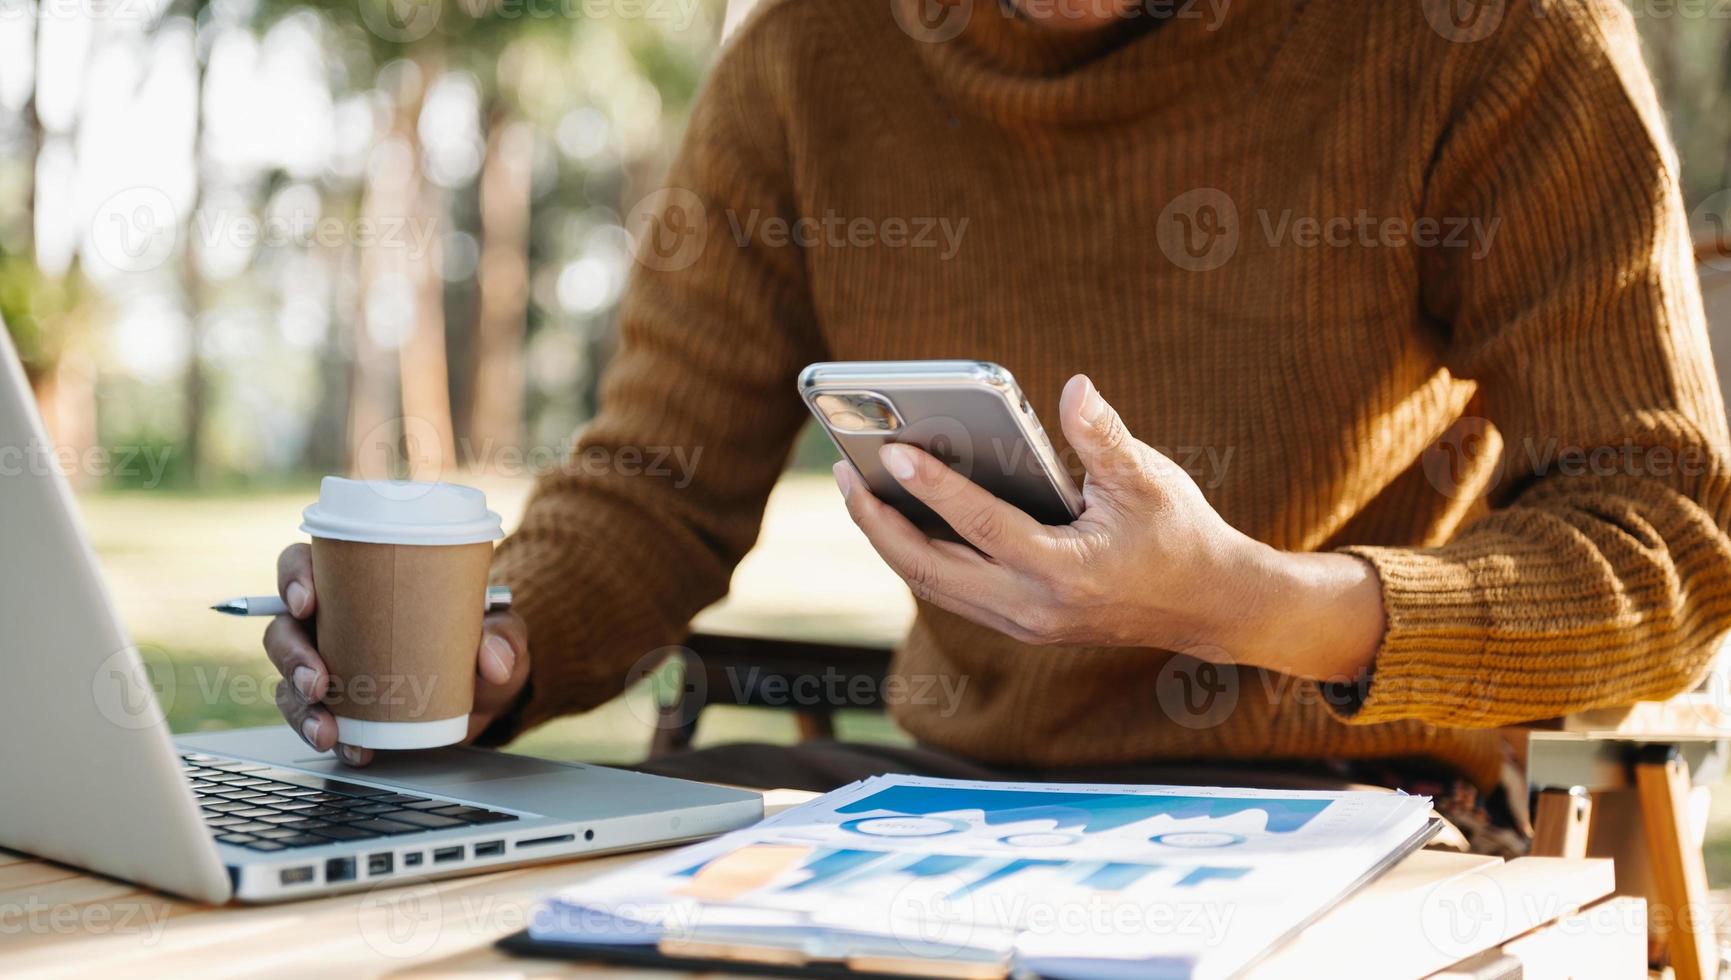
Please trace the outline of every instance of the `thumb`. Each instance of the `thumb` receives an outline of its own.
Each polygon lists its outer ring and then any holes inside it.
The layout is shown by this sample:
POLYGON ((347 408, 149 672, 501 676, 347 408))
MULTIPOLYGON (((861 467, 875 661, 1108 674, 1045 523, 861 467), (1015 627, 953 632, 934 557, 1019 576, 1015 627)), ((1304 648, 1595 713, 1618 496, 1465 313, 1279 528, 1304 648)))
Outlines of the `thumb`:
POLYGON ((478 675, 468 737, 472 741, 488 728, 496 718, 511 711, 523 697, 530 669, 530 658, 526 623, 514 613, 506 611, 489 614, 484 623, 482 643, 478 653, 477 669, 478 675))
POLYGON ((519 667, 527 658, 527 627, 522 619, 509 611, 491 613, 484 619, 482 639, 477 656, 477 669, 481 679, 488 684, 496 686, 508 686, 519 672, 519 667))
POLYGON ((1089 484, 1108 490, 1143 476, 1146 468, 1145 447, 1128 430, 1118 413, 1101 395, 1087 376, 1078 374, 1070 379, 1063 392, 1060 404, 1061 427, 1068 442, 1076 451, 1087 473, 1089 484))

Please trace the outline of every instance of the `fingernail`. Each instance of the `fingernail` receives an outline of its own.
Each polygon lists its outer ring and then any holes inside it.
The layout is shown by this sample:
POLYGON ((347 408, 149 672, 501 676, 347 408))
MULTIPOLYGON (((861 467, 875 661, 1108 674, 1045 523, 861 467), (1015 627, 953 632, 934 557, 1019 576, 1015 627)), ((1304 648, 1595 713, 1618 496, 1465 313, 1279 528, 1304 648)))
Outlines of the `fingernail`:
POLYGON ((886 466, 897 479, 905 481, 913 478, 915 474, 915 461, 912 450, 903 445, 891 443, 883 447, 880 455, 886 466))
POLYGON ((303 721, 301 728, 302 735, 309 745, 316 747, 319 724, 316 718, 309 717, 303 721))
POLYGON ((1104 401, 1090 379, 1084 378, 1086 392, 1079 411, 1083 420, 1091 423, 1099 420, 1105 407, 1104 401))
POLYGON ((482 653, 493 662, 495 673, 501 676, 508 676, 514 666, 515 655, 509 643, 501 636, 495 634, 489 636, 483 644, 482 653))
POLYGON ((316 672, 310 667, 302 666, 296 668, 293 672, 293 682, 296 689, 305 702, 311 703, 316 700, 314 688, 317 676, 316 672))
POLYGON ((307 588, 296 580, 289 584, 286 590, 285 600, 291 612, 297 619, 304 615, 310 597, 307 588))
POLYGON ((348 745, 339 745, 337 748, 339 754, 345 763, 352 765, 359 765, 363 763, 363 758, 361 754, 361 750, 348 745))
POLYGON ((853 485, 852 468, 846 460, 840 460, 832 468, 832 474, 841 493, 845 498, 851 494, 853 485))

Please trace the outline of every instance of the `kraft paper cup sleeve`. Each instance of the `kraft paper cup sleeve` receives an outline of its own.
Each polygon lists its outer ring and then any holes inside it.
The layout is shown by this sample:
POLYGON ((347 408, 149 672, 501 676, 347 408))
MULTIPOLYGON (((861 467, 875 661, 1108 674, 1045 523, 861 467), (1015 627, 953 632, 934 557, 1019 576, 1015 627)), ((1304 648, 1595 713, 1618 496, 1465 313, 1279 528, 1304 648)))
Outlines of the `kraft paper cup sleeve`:
POLYGON ((484 610, 482 602, 493 548, 489 541, 439 546, 380 544, 313 537, 312 554, 319 607, 315 629, 318 648, 330 671, 331 685, 326 701, 342 731, 344 719, 388 725, 429 725, 418 739, 413 731, 398 732, 396 737, 377 724, 349 725, 359 741, 342 741, 375 748, 424 747, 461 741, 473 702, 476 659, 484 610), (388 741, 408 744, 367 744, 388 741))

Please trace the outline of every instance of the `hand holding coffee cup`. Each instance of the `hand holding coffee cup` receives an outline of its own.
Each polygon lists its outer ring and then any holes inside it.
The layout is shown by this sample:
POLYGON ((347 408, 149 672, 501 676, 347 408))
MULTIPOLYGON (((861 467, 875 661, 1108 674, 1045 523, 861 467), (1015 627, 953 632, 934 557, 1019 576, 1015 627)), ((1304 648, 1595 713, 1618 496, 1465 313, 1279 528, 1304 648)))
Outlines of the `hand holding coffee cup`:
POLYGON ((353 481, 326 477, 317 503, 306 509, 302 529, 312 536, 312 545, 291 545, 279 558, 278 589, 291 614, 276 617, 264 634, 267 653, 284 676, 276 700, 285 717, 309 744, 321 751, 336 747, 346 763, 366 764, 374 748, 423 748, 470 740, 517 701, 528 675, 526 626, 509 611, 483 616, 485 588, 493 541, 502 536, 498 515, 488 511, 480 491, 448 484, 353 481))

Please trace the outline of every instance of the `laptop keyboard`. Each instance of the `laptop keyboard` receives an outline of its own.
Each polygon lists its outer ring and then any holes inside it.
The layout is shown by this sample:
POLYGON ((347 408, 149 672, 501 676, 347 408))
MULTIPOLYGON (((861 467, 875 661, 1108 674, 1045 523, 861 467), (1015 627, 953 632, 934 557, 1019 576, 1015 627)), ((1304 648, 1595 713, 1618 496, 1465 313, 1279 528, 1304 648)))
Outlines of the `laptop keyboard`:
POLYGON ((183 769, 198 800, 205 823, 217 841, 266 852, 517 820, 517 815, 338 780, 195 753, 181 755, 183 769))

